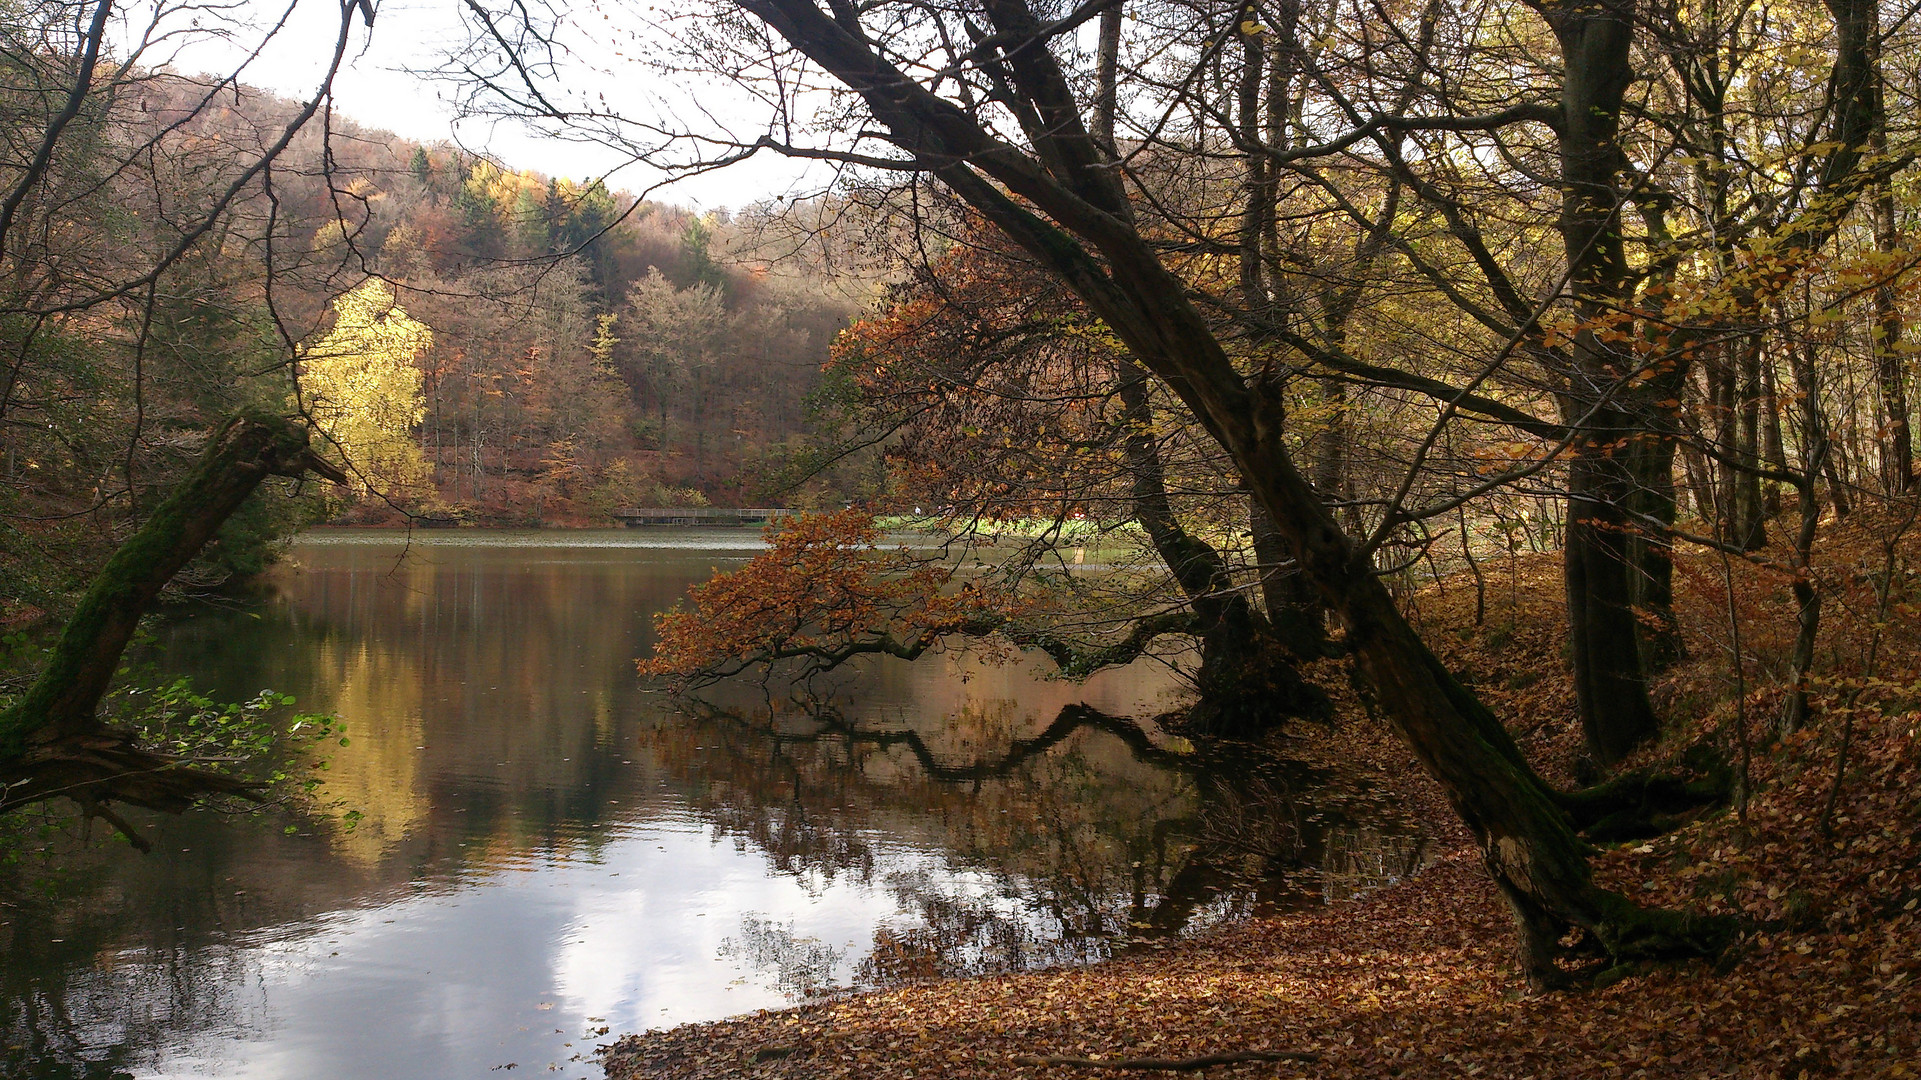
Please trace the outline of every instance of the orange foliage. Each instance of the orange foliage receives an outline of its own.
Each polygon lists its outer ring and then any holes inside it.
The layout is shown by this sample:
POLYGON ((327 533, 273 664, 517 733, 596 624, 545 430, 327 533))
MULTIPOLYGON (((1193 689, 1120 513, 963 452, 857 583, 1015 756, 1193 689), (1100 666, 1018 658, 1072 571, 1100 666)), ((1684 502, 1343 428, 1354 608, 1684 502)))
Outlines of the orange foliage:
POLYGON ((641 674, 703 681, 728 676, 760 663, 798 658, 825 669, 861 653, 915 656, 943 635, 956 632, 987 632, 1011 615, 1010 605, 969 584, 950 590, 956 567, 902 547, 882 547, 883 534, 869 512, 851 509, 829 514, 800 516, 767 529, 769 548, 738 570, 721 573, 689 590, 690 606, 678 606, 656 616, 657 641, 653 657, 637 662, 641 674))
POLYGON ((898 433, 885 447, 891 495, 904 502, 951 507, 957 517, 1046 517, 1077 507, 1096 517, 1131 517, 1126 467, 1121 458, 1122 424, 1115 392, 1123 352, 1112 336, 1072 295, 976 223, 963 233, 966 240, 893 290, 882 310, 853 324, 834 341, 829 368, 846 381, 867 424, 898 433))

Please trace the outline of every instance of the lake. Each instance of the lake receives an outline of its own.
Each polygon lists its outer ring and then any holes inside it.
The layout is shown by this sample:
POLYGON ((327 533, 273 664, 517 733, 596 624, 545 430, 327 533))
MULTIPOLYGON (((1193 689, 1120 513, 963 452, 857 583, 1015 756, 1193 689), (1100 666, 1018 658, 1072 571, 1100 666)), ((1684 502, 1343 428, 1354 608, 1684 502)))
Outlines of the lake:
POLYGON ((155 842, 151 855, 58 828, 28 839, 0 878, 4 997, 0 1077, 244 1077, 262 1080, 478 1080, 506 1070, 597 1078, 592 1048, 626 1032, 782 1006, 850 988, 1086 962, 1256 911, 1313 905, 1396 880, 1421 865, 1427 845, 1360 783, 1292 762, 1195 752, 1145 719, 1177 705, 1183 691, 1164 663, 1146 660, 1077 685, 952 651, 852 668, 818 684, 805 704, 748 681, 690 703, 649 690, 633 672, 651 642, 651 618, 715 569, 738 565, 760 547, 752 531, 666 529, 571 532, 316 532, 302 536, 260 600, 201 610, 166 624, 155 645, 160 670, 190 674, 201 689, 238 701, 266 687, 297 695, 301 710, 337 712, 351 738, 326 761, 327 816, 198 813, 138 819, 155 842))

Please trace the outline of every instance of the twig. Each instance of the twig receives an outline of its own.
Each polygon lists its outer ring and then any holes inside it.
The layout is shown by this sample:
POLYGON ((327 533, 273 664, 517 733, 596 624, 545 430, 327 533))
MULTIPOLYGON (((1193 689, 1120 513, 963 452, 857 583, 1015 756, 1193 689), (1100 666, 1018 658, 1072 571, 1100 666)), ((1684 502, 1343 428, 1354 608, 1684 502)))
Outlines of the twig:
POLYGON ((1476 599, 1474 626, 1482 626, 1485 620, 1486 598, 1486 582, 1472 551, 1471 540, 1464 505, 1457 508, 1464 556, 1475 583, 1476 599))
POLYGON ((1737 814, 1742 822, 1746 823, 1750 789, 1750 743, 1746 710, 1746 691, 1743 652, 1735 600, 1734 583, 1729 555, 1721 550, 1720 555, 1726 593, 1726 606, 1731 645, 1736 695, 1735 731, 1739 753, 1739 789, 1737 799, 1737 814))
POLYGON ((104 803, 88 799, 83 802, 85 821, 90 830, 91 819, 98 818, 105 821, 127 840, 134 849, 142 854, 149 854, 153 845, 141 835, 136 828, 104 803))
POLYGON ((1057 1056, 1031 1057, 1018 1057, 1011 1059, 1014 1064, 1036 1066, 1060 1066, 1093 1069, 1179 1072, 1196 1070, 1222 1065, 1262 1061, 1286 1061, 1319 1062, 1322 1056, 1316 1052, 1250 1050, 1232 1052, 1181 1059, 1150 1058, 1124 1058, 1100 1059, 1057 1056))

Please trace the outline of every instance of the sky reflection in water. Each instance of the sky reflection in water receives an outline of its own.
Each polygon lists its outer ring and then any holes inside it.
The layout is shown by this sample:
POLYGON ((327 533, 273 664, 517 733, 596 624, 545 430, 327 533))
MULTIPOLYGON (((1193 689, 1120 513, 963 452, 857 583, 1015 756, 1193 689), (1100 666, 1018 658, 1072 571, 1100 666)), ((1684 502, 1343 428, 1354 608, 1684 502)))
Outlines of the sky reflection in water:
POLYGON ((865 729, 915 737, 866 740, 791 719, 778 728, 684 715, 637 684, 631 662, 649 646, 649 617, 710 571, 751 555, 751 532, 630 530, 588 533, 417 533, 404 559, 400 538, 326 532, 303 539, 269 603, 191 618, 166 634, 167 666, 230 698, 271 686, 343 715, 353 741, 331 759, 329 792, 366 816, 355 830, 200 815, 154 822, 155 856, 100 845, 0 876, 5 1006, 0 1076, 241 1076, 253 1078, 477 1078, 515 1069, 586 1078, 593 1046, 623 1032, 784 1005, 822 989, 1097 958, 1124 929, 1179 931, 1246 908, 1195 871, 1210 836, 1251 832, 1213 824, 1219 806, 1269 815, 1259 834, 1294 845, 1279 857, 1339 864, 1338 873, 1271 894, 1297 902, 1396 876, 1421 859, 1419 838, 1295 799, 1308 774, 1270 775, 1235 795, 1097 726, 1063 725, 1060 741, 963 784, 928 770, 1001 760, 1079 700, 1116 714, 1149 715, 1170 703, 1174 684, 1153 664, 1107 674, 1079 687, 947 655, 874 667, 843 680, 842 713, 865 729))

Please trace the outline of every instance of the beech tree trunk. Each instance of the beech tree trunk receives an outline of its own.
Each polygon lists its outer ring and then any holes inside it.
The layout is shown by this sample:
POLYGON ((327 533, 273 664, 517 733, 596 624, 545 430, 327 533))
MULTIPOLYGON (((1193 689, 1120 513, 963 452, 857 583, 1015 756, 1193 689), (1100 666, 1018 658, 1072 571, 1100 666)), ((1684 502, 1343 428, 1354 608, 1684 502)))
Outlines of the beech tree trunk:
POLYGON ((168 581, 196 555, 264 479, 271 475, 298 476, 310 470, 343 485, 349 478, 311 453, 305 425, 279 417, 242 417, 229 421, 214 437, 191 472, 101 569, 66 625, 43 670, 26 693, 0 715, 0 810, 62 794, 95 811, 114 801, 177 812, 202 795, 240 793, 246 786, 229 777, 183 766, 134 744, 128 735, 107 729, 95 712, 140 621, 168 581))
MULTIPOLYGON (((1764 465, 1777 472, 1784 473, 1791 470, 1786 454, 1781 421, 1781 407, 1773 361, 1770 357, 1763 356, 1760 363, 1761 415, 1762 425, 1761 460, 1764 465)), ((1780 516, 1783 510, 1780 482, 1770 478, 1764 485, 1763 516, 1770 521, 1780 516)))
POLYGON ((1759 550, 1768 543, 1766 503, 1757 469, 1762 459, 1762 445, 1760 356, 1761 344, 1759 335, 1751 335, 1739 344, 1737 381, 1734 387, 1734 420, 1736 433, 1732 448, 1734 467, 1727 470, 1731 489, 1732 525, 1725 539, 1747 551, 1759 550))
POLYGON ((1683 639, 1673 607, 1672 529, 1678 512, 1678 490, 1674 479, 1677 438, 1662 430, 1638 437, 1627 449, 1634 492, 1629 508, 1634 527, 1628 534, 1631 605, 1637 620, 1643 670, 1657 673, 1685 656, 1683 639))
POLYGON ((1570 466, 1568 527, 1563 555, 1569 641, 1577 703, 1587 748, 1603 765, 1614 763, 1657 734, 1660 726, 1647 696, 1630 575, 1629 528, 1618 502, 1629 497, 1629 488, 1618 475, 1624 464, 1595 457, 1578 457, 1570 466))
POLYGON ((1255 556, 1260 566, 1261 593, 1269 623, 1287 651, 1297 659, 1330 655, 1325 622, 1325 606, 1311 584, 1294 563, 1293 554, 1258 500, 1249 500, 1249 525, 1255 556))
POLYGON ((1821 514, 1815 486, 1829 460, 1832 444, 1828 435, 1812 346, 1804 341, 1791 349, 1789 358, 1801 415, 1801 436, 1805 461, 1797 484, 1799 528, 1790 554, 1795 575, 1790 587, 1796 602, 1797 633, 1789 655, 1790 685, 1778 725, 1785 734, 1804 728, 1810 714, 1808 677, 1812 667, 1820 628, 1823 596, 1812 573, 1812 552, 1821 514))
MULTIPOLYGON (((1905 324, 1892 278, 1878 282, 1873 293, 1874 314, 1873 347, 1876 375, 1887 420, 1886 468, 1889 493, 1904 495, 1915 483, 1907 383, 1900 347, 1905 324)), ((1900 245, 1892 177, 1883 175, 1875 181, 1871 203, 1876 253, 1893 258, 1900 245)), ((1885 158, 1888 152, 1884 81, 1881 77, 1881 45, 1879 33, 1871 33, 1872 128, 1869 148, 1875 156, 1885 158)), ((1871 13, 1875 24, 1868 29, 1878 30, 1878 8, 1871 13)))
POLYGON ((1184 717, 1192 733, 1235 738, 1255 737, 1291 717, 1326 717, 1331 706, 1326 694, 1302 677, 1294 660, 1321 654, 1317 611, 1287 604, 1263 616, 1236 585, 1220 552, 1182 527, 1169 500, 1145 372, 1131 362, 1122 363, 1119 391, 1127 427, 1123 450, 1131 475, 1131 501, 1134 514, 1182 589, 1198 620, 1201 660, 1194 676, 1201 700, 1184 717))
POLYGON ((1579 434, 1570 465, 1564 575, 1576 696, 1588 748, 1603 764, 1610 764, 1658 733, 1658 723, 1648 698, 1637 625, 1629 535, 1641 527, 1627 513, 1637 498, 1636 478, 1626 451, 1647 429, 1629 400, 1636 394, 1627 383, 1640 364, 1632 351, 1607 342, 1594 328, 1629 292, 1632 272, 1625 254, 1621 216, 1624 195, 1616 182, 1627 162, 1618 142, 1620 112, 1632 75, 1630 56, 1634 24, 1634 0, 1603 0, 1594 4, 1554 3, 1539 6, 1561 47, 1564 66, 1559 137, 1562 198, 1560 225, 1575 311, 1585 325, 1572 341, 1563 415, 1579 434))

